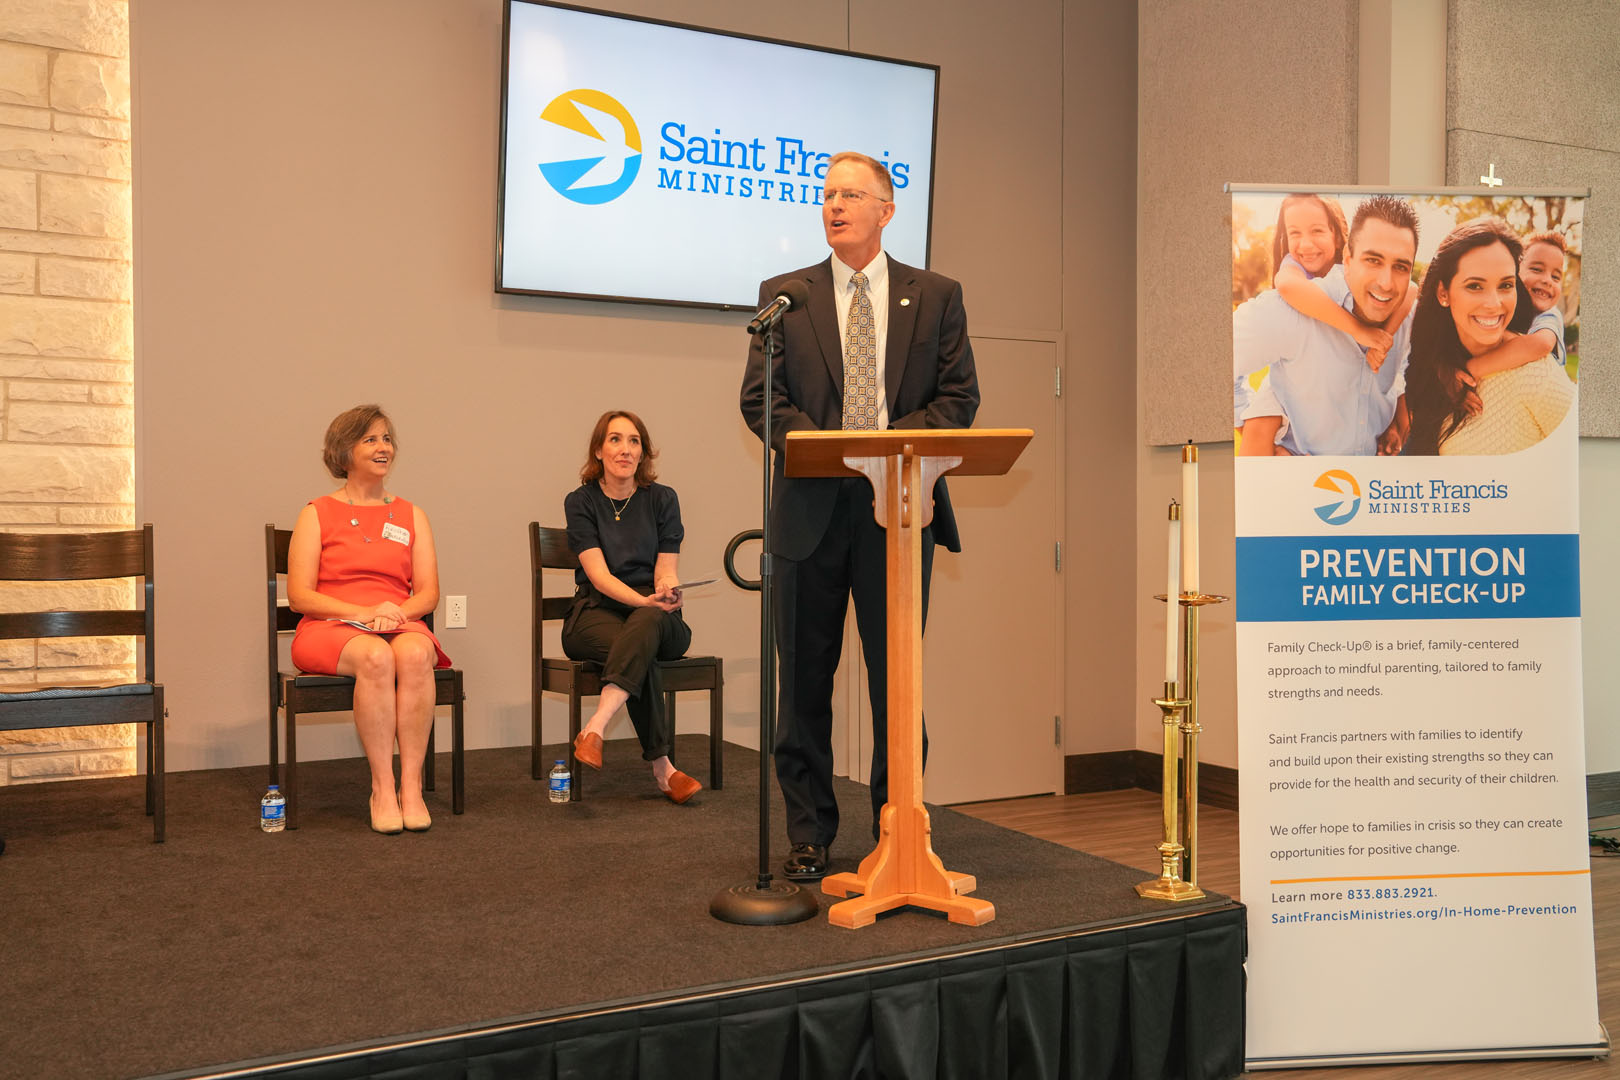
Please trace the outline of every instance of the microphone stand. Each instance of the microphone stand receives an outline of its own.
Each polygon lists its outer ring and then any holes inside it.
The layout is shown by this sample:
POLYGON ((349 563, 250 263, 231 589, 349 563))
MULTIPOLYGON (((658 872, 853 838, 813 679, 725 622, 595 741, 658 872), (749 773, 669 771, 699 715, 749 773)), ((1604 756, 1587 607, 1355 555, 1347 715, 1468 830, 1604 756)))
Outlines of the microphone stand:
MULTIPOLYGON (((777 673, 774 622, 774 577, 772 561, 770 514, 772 485, 772 423, 774 404, 773 332, 782 315, 779 311, 763 328, 764 382, 761 557, 760 562, 760 708, 758 873, 755 882, 732 886, 716 895, 710 905, 710 915, 722 921, 744 925, 782 925, 803 921, 816 915, 821 907, 815 895, 788 881, 774 881, 769 867, 770 789, 770 757, 775 738, 777 673)), ((732 568, 728 551, 728 571, 732 568)))

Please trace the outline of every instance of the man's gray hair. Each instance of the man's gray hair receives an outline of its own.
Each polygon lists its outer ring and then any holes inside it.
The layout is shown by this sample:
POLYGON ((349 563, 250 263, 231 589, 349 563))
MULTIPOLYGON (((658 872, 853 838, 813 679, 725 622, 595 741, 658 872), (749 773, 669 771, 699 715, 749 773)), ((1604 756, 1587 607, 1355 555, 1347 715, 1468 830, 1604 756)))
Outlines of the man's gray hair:
POLYGON ((829 169, 840 162, 851 161, 863 164, 870 168, 877 178, 879 190, 875 194, 880 194, 885 201, 893 201, 893 184, 887 167, 881 162, 867 155, 853 151, 843 151, 833 155, 828 163, 829 169))

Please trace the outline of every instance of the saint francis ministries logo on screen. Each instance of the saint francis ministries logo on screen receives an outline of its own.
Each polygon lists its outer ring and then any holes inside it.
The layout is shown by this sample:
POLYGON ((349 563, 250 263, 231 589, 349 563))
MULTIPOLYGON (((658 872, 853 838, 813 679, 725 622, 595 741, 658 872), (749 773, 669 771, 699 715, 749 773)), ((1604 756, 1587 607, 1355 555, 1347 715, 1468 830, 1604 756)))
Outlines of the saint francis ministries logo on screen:
MULTIPOLYGON (((658 166, 658 188, 688 193, 820 206, 823 183, 832 152, 807 146, 804 139, 779 135, 767 141, 757 136, 745 141, 725 137, 718 128, 712 136, 688 134, 688 124, 672 120, 661 124, 658 160, 672 164, 658 166)), ((628 109, 617 99, 599 90, 580 88, 561 93, 542 110, 539 118, 548 124, 547 143, 554 159, 538 164, 544 177, 557 194, 579 204, 600 205, 624 195, 639 175, 643 150, 640 132, 628 109)), ((887 149, 880 154, 896 190, 906 189, 911 180, 909 162, 891 161, 887 149)))
POLYGON ((542 110, 540 119, 553 125, 558 145, 580 155, 539 163, 544 179, 562 196, 574 202, 590 205, 606 203, 622 195, 636 179, 641 163, 641 137, 635 121, 623 104, 607 94, 594 89, 574 89, 557 96, 542 110))

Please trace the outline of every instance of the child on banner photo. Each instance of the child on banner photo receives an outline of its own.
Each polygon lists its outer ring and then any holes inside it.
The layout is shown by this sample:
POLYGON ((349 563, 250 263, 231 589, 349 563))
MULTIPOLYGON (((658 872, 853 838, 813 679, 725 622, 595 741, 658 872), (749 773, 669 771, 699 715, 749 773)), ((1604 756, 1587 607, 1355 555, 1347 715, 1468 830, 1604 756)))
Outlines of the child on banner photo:
POLYGON ((1304 194, 1284 198, 1274 239, 1275 286, 1240 304, 1233 315, 1234 423, 1240 430, 1239 453, 1245 456, 1312 454, 1370 455, 1399 453, 1405 441, 1406 421, 1402 400, 1410 327, 1410 288, 1418 235, 1417 217, 1407 201, 1389 196, 1375 196, 1361 202, 1340 247, 1328 243, 1338 203, 1318 195, 1304 194), (1264 375, 1256 389, 1249 376, 1262 371, 1264 375))

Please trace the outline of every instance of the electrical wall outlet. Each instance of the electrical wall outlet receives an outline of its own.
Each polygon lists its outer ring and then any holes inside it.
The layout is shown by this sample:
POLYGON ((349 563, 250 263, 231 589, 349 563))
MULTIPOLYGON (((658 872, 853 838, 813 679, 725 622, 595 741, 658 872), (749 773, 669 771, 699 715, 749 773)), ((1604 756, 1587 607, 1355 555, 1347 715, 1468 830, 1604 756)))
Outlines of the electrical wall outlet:
POLYGON ((444 599, 446 604, 445 619, 445 629, 465 628, 467 624, 467 596, 448 596, 444 599))

